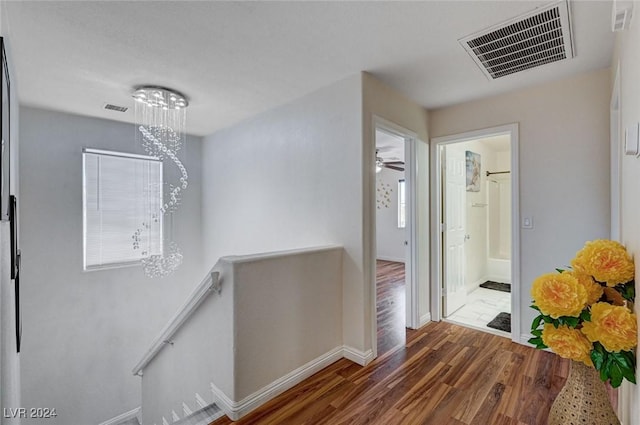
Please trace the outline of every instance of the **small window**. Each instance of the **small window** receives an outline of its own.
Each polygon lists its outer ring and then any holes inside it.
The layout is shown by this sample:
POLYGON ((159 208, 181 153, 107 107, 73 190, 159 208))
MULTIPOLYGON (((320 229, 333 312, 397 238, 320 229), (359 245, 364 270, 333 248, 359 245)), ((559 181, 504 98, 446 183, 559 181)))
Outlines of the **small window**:
POLYGON ((398 181, 398 228, 406 228, 406 207, 405 184, 405 180, 403 179, 398 181))
POLYGON ((83 227, 84 269, 89 270, 138 264, 142 258, 162 253, 162 214, 160 210, 162 202, 162 161, 152 157, 89 149, 84 149, 83 154, 83 227))

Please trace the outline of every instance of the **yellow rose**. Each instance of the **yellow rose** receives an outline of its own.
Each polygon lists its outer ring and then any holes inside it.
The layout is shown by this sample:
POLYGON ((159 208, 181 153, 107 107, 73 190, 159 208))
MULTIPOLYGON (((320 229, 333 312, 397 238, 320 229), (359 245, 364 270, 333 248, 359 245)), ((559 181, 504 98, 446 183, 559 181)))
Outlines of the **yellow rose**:
POLYGON ((619 284, 626 283, 634 279, 635 268, 633 260, 626 250, 624 246, 617 242, 609 240, 596 240, 587 242, 583 248, 577 253, 575 258, 571 262, 573 269, 579 272, 593 276, 597 282, 605 282, 607 286, 612 287, 619 284))
POLYGON ((593 278, 589 275, 581 273, 574 271, 567 271, 563 272, 573 276, 577 279, 579 284, 585 288, 587 295, 587 305, 591 305, 598 301, 602 297, 603 293, 603 287, 599 284, 595 282, 593 278))
POLYGON ((590 353, 592 349, 592 344, 579 330, 571 328, 563 324, 556 329, 553 324, 545 324, 543 329, 542 336, 543 343, 556 353, 561 357, 583 362, 589 366, 594 366, 590 358, 590 353))
POLYGON ((540 310, 544 314, 556 318, 563 316, 579 316, 581 312, 587 305, 587 291, 572 274, 566 273, 549 273, 541 276, 534 280, 531 291, 534 303, 540 310))
POLYGON ((584 321, 582 331, 591 342, 599 341, 608 352, 629 351, 637 345, 637 322, 636 315, 632 313, 627 307, 621 306, 617 306, 604 302, 599 302, 591 306, 591 321, 584 321))

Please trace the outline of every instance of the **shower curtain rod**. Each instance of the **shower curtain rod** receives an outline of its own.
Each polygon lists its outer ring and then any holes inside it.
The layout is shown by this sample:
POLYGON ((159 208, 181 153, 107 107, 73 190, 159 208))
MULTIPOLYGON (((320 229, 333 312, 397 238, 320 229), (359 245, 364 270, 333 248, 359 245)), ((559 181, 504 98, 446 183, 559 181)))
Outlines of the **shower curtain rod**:
POLYGON ((487 177, 494 174, 506 174, 510 173, 510 171, 506 171, 492 172, 486 171, 486 175, 487 177))

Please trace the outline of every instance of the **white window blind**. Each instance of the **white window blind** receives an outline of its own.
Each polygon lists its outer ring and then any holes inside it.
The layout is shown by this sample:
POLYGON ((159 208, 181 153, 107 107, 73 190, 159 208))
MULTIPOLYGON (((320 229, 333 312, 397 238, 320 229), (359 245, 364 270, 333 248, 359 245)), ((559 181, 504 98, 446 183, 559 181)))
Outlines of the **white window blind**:
POLYGON ((152 157, 97 150, 85 149, 83 153, 83 200, 84 270, 121 266, 138 263, 145 257, 162 253, 162 215, 160 211, 162 200, 162 162, 152 157))
POLYGON ((405 184, 405 180, 403 179, 398 181, 398 228, 406 228, 406 201, 405 184))

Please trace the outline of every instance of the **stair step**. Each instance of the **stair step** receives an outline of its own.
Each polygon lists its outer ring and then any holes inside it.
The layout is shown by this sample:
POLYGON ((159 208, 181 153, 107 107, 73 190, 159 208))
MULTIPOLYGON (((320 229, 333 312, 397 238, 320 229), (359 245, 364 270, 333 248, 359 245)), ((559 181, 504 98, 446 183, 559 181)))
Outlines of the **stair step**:
POLYGON ((207 425, 224 415, 220 408, 214 403, 212 403, 204 408, 199 410, 192 414, 178 421, 173 423, 173 425, 207 425))

